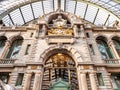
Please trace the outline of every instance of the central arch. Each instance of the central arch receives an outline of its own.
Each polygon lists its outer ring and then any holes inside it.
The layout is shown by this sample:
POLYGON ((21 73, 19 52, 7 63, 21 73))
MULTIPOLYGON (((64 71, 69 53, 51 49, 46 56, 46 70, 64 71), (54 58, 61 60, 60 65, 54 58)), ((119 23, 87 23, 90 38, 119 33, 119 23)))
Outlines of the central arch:
POLYGON ((78 81, 77 76, 76 63, 73 58, 72 58, 70 54, 67 50, 63 49, 57 49, 53 50, 47 53, 48 57, 47 58, 44 62, 44 71, 42 83, 42 89, 40 90, 45 90, 43 89, 50 90, 59 90, 64 88, 64 90, 79 90, 78 87, 78 81), (55 87, 58 85, 59 87, 55 87), (59 86, 60 84, 61 86, 59 86), (64 86, 65 85, 67 86, 64 86))

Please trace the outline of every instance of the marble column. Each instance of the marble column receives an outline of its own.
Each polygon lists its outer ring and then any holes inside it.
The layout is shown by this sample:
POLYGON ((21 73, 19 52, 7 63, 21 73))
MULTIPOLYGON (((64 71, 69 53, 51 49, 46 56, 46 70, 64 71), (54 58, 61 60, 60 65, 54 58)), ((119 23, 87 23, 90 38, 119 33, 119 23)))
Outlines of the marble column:
POLYGON ((41 90, 40 86, 41 78, 41 72, 37 72, 36 71, 35 76, 33 87, 33 90, 41 90))
POLYGON ((120 59, 120 58, 115 48, 115 46, 112 40, 108 42, 108 44, 112 51, 116 59, 120 59))
POLYGON ((32 76, 32 72, 27 72, 26 75, 26 77, 24 85, 23 90, 30 90, 30 84, 32 76))
POLYGON ((81 85, 79 86, 81 86, 81 90, 88 90, 87 81, 86 77, 86 73, 84 72, 80 72, 80 79, 81 83, 80 81, 81 85))
POLYGON ((98 90, 97 87, 96 83, 95 76, 94 72, 90 72, 89 75, 91 85, 91 89, 94 90, 98 90))
POLYGON ((10 47, 11 45, 9 41, 6 41, 6 42, 1 54, 1 58, 4 58, 6 53, 7 53, 7 51, 10 47))

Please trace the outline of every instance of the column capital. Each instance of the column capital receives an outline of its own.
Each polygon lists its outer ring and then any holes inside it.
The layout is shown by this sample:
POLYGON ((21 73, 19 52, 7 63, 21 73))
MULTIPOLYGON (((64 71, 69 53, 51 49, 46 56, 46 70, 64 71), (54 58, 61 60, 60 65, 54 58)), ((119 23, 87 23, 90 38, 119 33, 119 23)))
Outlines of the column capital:
POLYGON ((86 74, 88 73, 84 71, 80 71, 80 74, 86 74))
POLYGON ((10 47, 11 45, 11 43, 8 39, 5 44, 6 46, 10 47))
POLYGON ((114 45, 113 41, 112 40, 108 40, 107 44, 108 42, 108 45, 114 45))
POLYGON ((27 71, 26 74, 33 74, 33 72, 31 71, 27 71))
POLYGON ((87 72, 90 74, 96 74, 96 71, 90 71, 92 72, 87 72))
POLYGON ((37 71, 33 73, 37 74, 42 74, 42 72, 40 71, 37 71))

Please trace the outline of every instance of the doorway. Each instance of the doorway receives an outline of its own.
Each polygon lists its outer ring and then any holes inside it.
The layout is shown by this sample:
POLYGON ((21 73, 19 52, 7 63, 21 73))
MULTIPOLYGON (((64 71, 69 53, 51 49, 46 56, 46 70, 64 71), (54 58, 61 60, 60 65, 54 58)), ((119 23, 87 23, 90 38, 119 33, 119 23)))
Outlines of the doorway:
POLYGON ((78 87, 78 82, 77 77, 76 66, 74 61, 73 58, 66 54, 62 53, 57 53, 55 54, 50 56, 46 62, 45 61, 44 70, 42 85, 42 90, 46 89, 47 90, 79 90, 78 87))

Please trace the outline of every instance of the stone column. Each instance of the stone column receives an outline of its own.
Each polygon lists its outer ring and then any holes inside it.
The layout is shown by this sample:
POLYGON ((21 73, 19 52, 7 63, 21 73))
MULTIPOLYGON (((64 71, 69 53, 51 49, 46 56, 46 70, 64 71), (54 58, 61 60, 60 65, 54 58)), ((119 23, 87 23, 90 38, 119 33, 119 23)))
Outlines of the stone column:
POLYGON ((114 90, 114 89, 111 78, 111 73, 108 73, 107 75, 109 79, 109 80, 112 90, 114 90))
POLYGON ((108 44, 112 51, 116 59, 120 59, 120 58, 115 48, 115 46, 112 40, 108 42, 108 44))
POLYGON ((41 72, 37 72, 36 71, 35 76, 33 87, 33 90, 41 90, 40 86, 41 78, 41 72))
POLYGON ((9 41, 6 41, 6 42, 1 54, 1 58, 4 58, 7 51, 10 47, 11 45, 9 41))
POLYGON ((26 75, 26 77, 24 85, 23 90, 30 90, 30 85, 32 74, 32 72, 27 72, 26 75))
POLYGON ((95 78, 94 74, 95 76, 94 72, 90 72, 89 75, 91 86, 92 90, 98 90, 97 87, 95 78))
POLYGON ((80 79, 81 83, 80 81, 81 85, 79 86, 81 86, 81 90, 88 90, 87 81, 86 77, 86 73, 84 72, 80 72, 80 79))

